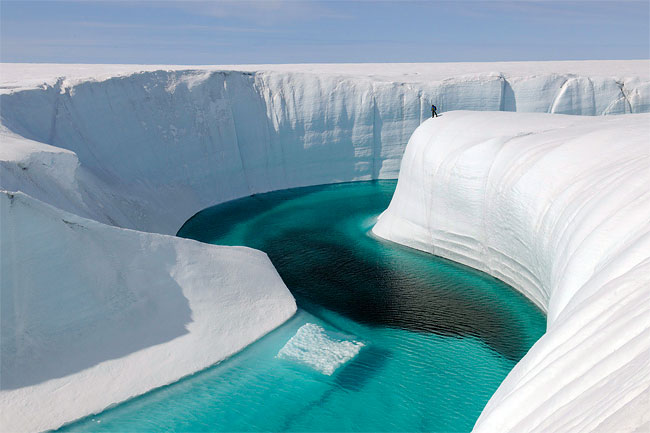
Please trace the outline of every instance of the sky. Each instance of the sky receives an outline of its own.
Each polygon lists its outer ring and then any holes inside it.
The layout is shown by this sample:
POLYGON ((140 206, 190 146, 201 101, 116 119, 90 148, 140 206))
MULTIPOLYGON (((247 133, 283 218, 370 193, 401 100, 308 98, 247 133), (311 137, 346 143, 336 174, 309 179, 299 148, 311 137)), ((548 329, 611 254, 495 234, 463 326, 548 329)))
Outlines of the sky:
POLYGON ((650 59, 650 1, 498 1, 494 0, 418 1, 311 1, 307 0, 227 1, 60 1, 0 0, 0 60, 6 62, 103 63, 170 64, 201 65, 214 64, 415 62, 500 61, 611 59, 650 59))

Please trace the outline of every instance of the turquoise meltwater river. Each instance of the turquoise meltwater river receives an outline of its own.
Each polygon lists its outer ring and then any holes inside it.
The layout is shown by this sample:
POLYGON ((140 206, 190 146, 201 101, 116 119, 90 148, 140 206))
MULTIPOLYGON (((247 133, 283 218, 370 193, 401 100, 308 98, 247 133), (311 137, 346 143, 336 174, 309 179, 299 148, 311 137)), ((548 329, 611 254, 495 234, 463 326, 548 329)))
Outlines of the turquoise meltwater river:
POLYGON ((284 431, 311 432, 338 431, 387 431, 470 432, 483 407, 513 366, 545 331, 545 316, 521 294, 499 280, 465 266, 373 237, 370 231, 378 215, 387 208, 395 188, 395 180, 347 183, 294 189, 252 196, 206 209, 188 221, 177 235, 215 244, 244 245, 266 251, 298 302, 299 312, 284 325, 226 361, 190 377, 64 427, 64 431, 150 432, 155 431, 284 431))

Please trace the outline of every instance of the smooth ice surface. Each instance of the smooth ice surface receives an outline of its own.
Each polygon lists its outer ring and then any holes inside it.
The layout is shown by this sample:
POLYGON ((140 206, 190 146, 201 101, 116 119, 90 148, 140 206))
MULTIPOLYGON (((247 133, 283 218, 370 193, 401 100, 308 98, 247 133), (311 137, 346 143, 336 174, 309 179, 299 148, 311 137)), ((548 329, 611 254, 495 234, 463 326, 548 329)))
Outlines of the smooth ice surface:
POLYGON ((282 359, 292 360, 307 365, 323 374, 330 375, 339 367, 357 355, 364 344, 360 342, 352 340, 346 340, 343 336, 339 336, 327 333, 324 328, 316 324, 308 323, 299 328, 296 333, 278 353, 278 357, 282 359))
POLYGON ((40 431, 55 427, 168 383, 207 367, 233 354, 287 320, 297 310, 294 300, 266 255, 259 251, 243 247, 220 247, 169 236, 120 229, 76 216, 47 205, 24 194, 2 192, 0 196, 1 240, 1 305, 0 424, 6 432, 40 431))
POLYGON ((548 312, 547 332, 511 372, 488 403, 475 427, 475 431, 643 431, 650 421, 650 291, 650 118, 649 114, 602 118, 532 114, 454 112, 425 122, 412 135, 403 158, 396 194, 372 231, 379 236, 467 264, 502 279, 523 292, 548 312))

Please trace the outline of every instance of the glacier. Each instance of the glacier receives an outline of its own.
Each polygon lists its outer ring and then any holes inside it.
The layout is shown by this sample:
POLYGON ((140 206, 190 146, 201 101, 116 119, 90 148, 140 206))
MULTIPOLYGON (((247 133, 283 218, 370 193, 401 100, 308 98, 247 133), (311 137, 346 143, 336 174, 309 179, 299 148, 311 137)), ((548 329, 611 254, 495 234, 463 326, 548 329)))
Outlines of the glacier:
MULTIPOLYGON (((2 382, 0 388, 0 423, 18 432, 54 428, 197 371, 232 354, 284 322, 295 310, 295 302, 266 257, 254 250, 209 246, 171 237, 192 214, 214 204, 260 192, 325 183, 398 177, 407 141, 421 124, 426 128, 430 104, 435 103, 443 114, 437 126, 464 115, 452 110, 507 111, 514 125, 524 121, 536 133, 560 123, 569 130, 609 125, 612 142, 621 126, 643 136, 641 113, 650 111, 650 61, 617 61, 419 64, 190 66, 2 64, 0 78, 0 185, 2 192, 2 382), (177 311, 159 332, 151 332, 170 308, 177 311), (527 112, 591 115, 626 114, 601 117, 534 115, 527 112), (95 337, 107 342, 91 355, 95 337), (228 326, 228 317, 239 314, 236 328, 228 326), (122 341, 127 324, 133 324, 131 337, 122 341)), ((549 322, 574 317, 564 306, 578 301, 568 287, 591 271, 580 266, 581 273, 552 270, 568 280, 552 292, 530 273, 521 274, 533 283, 511 282, 549 312, 549 322)), ((476 428, 496 421, 520 397, 498 397, 512 392, 510 376, 489 404, 476 428)), ((477 157, 476 164, 506 137, 500 133, 506 118, 494 118, 499 127, 492 128, 488 112, 485 118, 467 119, 485 127, 486 141, 493 140, 477 157)), ((533 380, 522 393, 536 402, 547 401, 532 391, 544 388, 533 380)), ((528 270, 504 258, 500 278, 507 280, 508 269, 528 270)), ((546 335, 539 347, 559 347, 562 343, 546 335)), ((531 263, 544 259, 543 251, 527 251, 531 263)), ((458 133, 476 128, 476 124, 459 122, 458 133)), ((604 184, 620 180, 599 169, 604 184)), ((566 231, 588 230, 576 220, 566 231)), ((557 127, 557 146, 567 140, 557 127)), ((579 210, 568 205, 562 212, 578 215, 579 210)), ((480 257, 468 264, 484 270, 480 257)), ((537 350, 537 344, 521 364, 525 366, 537 350)), ((467 239, 466 250, 483 245, 467 239)), ((575 152, 591 156, 592 151, 583 146, 575 152)), ((390 209, 376 230, 392 218, 390 209)), ((426 178, 421 185, 411 187, 426 191, 426 178)), ((471 258, 471 252, 453 259, 471 258)), ((424 240, 417 247, 431 248, 424 240)), ((461 201, 465 190, 456 190, 461 201)))
POLYGON ((512 370, 486 406, 474 429, 478 432, 511 431, 642 431, 650 421, 650 190, 650 115, 642 114, 602 118, 540 114, 455 112, 424 122, 412 135, 405 153, 396 191, 388 209, 380 217, 372 231, 378 236, 472 266, 511 284, 539 305, 547 314, 547 332, 512 370))

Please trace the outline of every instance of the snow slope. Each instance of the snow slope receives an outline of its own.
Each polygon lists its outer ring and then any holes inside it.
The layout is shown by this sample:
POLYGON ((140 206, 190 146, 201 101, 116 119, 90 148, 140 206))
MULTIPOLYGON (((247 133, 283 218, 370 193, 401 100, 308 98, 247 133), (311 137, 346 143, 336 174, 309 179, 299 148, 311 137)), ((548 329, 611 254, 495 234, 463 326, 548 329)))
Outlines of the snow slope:
POLYGON ((266 260, 249 274, 249 264, 263 259, 250 250, 221 249, 129 229, 172 235, 194 213, 213 204, 258 192, 313 184, 397 177, 407 138, 430 115, 429 106, 434 102, 448 118, 457 109, 549 112, 594 115, 650 112, 650 61, 633 61, 346 65, 177 66, 0 64, 0 190, 24 192, 2 198, 2 377, 0 399, 3 425, 29 430, 53 427, 201 369, 251 342, 287 318, 296 305, 266 260), (234 330, 227 327, 230 315, 245 308, 238 302, 248 296, 248 304, 274 305, 278 313, 258 315, 254 308, 237 317, 245 321, 234 330), (120 319, 126 317, 138 318, 132 339, 121 338, 120 319), (150 327, 171 307, 170 324, 158 333, 150 327), (106 327, 107 349, 89 348, 106 327), (127 388, 118 376, 122 370, 135 385, 127 388), (202 346, 206 338, 225 343, 202 346), (169 297, 158 301, 158 290, 165 290, 169 297), (147 281, 138 269, 146 269, 147 281))
POLYGON ((584 431, 630 431, 647 429, 650 418, 650 198, 650 114, 596 118, 534 114, 455 112, 424 122, 412 135, 406 150, 395 195, 373 230, 376 235, 425 251, 455 260, 492 274, 519 289, 548 313, 547 331, 508 376, 488 403, 474 429, 479 432, 584 431))
POLYGON ((20 193, 2 192, 0 196, 1 228, 1 328, 1 360, 0 423, 3 431, 38 431, 53 428, 166 384, 211 365, 240 350, 287 320, 296 310, 295 302, 265 253, 243 247, 220 247, 174 237, 115 228, 62 211, 20 193))
MULTIPOLYGON (((406 142, 417 126, 430 115, 431 102, 444 111, 463 109, 478 110, 533 111, 592 115, 650 111, 650 61, 602 61, 598 62, 553 62, 366 65, 279 65, 183 68, 129 65, 36 65, 2 64, 1 96, 2 124, 10 133, 73 152, 81 165, 75 176, 78 197, 63 203, 45 193, 34 197, 66 210, 122 227, 172 234, 193 214, 210 205, 254 193, 305 185, 377 178, 396 178, 406 142)), ((26 172, 13 168, 11 184, 22 185, 26 172)), ((66 172, 73 171, 69 160, 66 172)))

